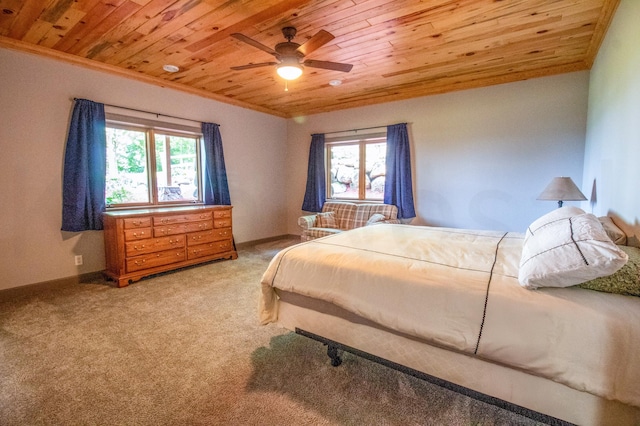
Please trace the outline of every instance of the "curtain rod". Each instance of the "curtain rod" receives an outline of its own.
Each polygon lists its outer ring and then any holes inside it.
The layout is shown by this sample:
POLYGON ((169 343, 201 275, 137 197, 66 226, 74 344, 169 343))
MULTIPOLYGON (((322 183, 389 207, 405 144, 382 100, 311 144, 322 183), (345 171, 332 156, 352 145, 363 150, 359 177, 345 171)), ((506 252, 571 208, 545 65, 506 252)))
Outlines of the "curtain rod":
MULTIPOLYGON (((128 110, 143 113, 154 115, 158 118, 161 116, 189 121, 196 123, 201 123, 199 121, 187 118, 176 116, 160 113, 153 112, 137 109, 115 105, 111 104, 103 103, 103 105, 116 108, 128 110)), ((74 96, 73 101, 76 101, 83 98, 75 98, 74 96)), ((213 123, 219 126, 219 124, 213 123)))
POLYGON ((329 132, 323 133, 326 135, 339 133, 350 132, 356 132, 364 130, 381 129, 385 129, 389 126, 386 125, 382 125, 384 126, 377 126, 361 128, 352 129, 339 131, 329 132))

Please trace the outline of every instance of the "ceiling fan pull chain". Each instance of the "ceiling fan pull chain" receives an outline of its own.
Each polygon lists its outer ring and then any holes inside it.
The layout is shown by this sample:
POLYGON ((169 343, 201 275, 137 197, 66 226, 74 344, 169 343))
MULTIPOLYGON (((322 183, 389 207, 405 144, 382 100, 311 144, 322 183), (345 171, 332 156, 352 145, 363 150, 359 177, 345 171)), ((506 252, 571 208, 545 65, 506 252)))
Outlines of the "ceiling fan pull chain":
POLYGON ((283 91, 287 92, 289 91, 288 88, 288 80, 285 80, 285 90, 283 91))

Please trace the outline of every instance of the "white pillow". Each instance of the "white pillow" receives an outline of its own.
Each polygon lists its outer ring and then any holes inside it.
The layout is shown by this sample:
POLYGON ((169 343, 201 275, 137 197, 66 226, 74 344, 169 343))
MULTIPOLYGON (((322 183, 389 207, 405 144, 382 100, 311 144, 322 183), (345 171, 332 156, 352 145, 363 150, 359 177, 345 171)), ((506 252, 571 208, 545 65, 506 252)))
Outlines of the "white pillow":
POLYGON ((370 217, 366 223, 366 227, 367 226, 375 224, 382 222, 386 220, 386 218, 383 214, 377 213, 375 213, 370 217))
POLYGON ((555 221, 564 219, 582 214, 585 214, 584 210, 574 206, 568 206, 564 207, 558 208, 544 215, 532 222, 527 229, 525 235, 525 240, 535 233, 539 230, 550 224, 553 224, 555 221))
POLYGON ((518 278, 521 285, 526 288, 533 289, 541 287, 565 287, 580 284, 587 281, 612 274, 622 267, 628 261, 628 256, 614 244, 607 235, 598 219, 592 214, 580 214, 561 218, 566 212, 554 212, 544 216, 534 222, 527 231, 527 236, 524 242, 518 278))

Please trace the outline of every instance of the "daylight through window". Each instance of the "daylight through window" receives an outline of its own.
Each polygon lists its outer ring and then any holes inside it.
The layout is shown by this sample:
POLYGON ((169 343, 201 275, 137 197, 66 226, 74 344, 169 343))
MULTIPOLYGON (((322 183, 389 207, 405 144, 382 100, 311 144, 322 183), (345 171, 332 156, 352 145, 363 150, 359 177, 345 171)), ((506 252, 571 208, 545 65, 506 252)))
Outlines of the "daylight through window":
POLYGON ((327 198, 334 199, 367 200, 382 201, 384 197, 384 190, 386 170, 385 164, 386 156, 386 136, 371 136, 355 139, 326 142, 327 151, 326 155, 327 161, 327 198))
POLYGON ((198 203, 202 202, 200 171, 201 167, 200 145, 201 135, 182 131, 161 129, 129 123, 112 122, 107 121, 107 140, 106 203, 108 207, 128 207, 152 205, 198 203))

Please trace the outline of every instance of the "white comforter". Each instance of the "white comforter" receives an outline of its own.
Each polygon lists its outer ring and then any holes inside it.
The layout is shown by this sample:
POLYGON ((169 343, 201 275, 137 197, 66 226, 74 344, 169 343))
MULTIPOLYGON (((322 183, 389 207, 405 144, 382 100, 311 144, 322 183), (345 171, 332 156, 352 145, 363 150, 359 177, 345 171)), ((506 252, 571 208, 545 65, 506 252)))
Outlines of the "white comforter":
POLYGON ((278 309, 275 288, 327 301, 388 328, 417 337, 431 343, 527 371, 593 394, 640 407, 640 298, 602 293, 578 288, 527 290, 518 285, 517 270, 522 248, 522 234, 398 225, 376 225, 362 228, 299 244, 282 251, 274 258, 262 278, 261 323, 276 321, 278 309))

